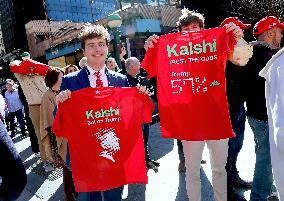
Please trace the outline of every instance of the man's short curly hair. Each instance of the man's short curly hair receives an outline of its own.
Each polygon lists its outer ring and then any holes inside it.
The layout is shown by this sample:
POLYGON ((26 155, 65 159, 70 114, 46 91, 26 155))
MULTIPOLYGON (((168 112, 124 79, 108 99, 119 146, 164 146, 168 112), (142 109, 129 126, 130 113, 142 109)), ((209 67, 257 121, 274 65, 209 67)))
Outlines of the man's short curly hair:
POLYGON ((204 23, 205 19, 203 15, 204 14, 199 13, 195 11, 191 11, 186 8, 185 8, 181 10, 182 14, 179 19, 177 23, 177 25, 180 31, 181 31, 181 27, 186 26, 192 23, 198 23, 200 26, 200 28, 204 28, 204 23))
POLYGON ((85 25, 84 25, 79 34, 79 36, 78 36, 81 42, 81 48, 84 49, 85 49, 85 42, 87 39, 91 39, 99 37, 105 38, 107 46, 109 44, 110 40, 110 33, 109 35, 108 30, 101 25, 93 25, 89 23, 85 25))

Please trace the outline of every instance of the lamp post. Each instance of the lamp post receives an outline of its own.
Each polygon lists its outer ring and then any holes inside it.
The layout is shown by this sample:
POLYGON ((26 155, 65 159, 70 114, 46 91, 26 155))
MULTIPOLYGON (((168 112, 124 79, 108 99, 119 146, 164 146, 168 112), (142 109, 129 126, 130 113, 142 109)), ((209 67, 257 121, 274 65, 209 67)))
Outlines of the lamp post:
POLYGON ((120 16, 117 14, 112 14, 107 17, 107 19, 109 28, 113 30, 114 36, 113 44, 115 56, 115 58, 117 62, 118 66, 120 69, 122 68, 120 59, 118 47, 118 43, 120 42, 119 32, 118 29, 121 25, 122 24, 122 20, 120 16))

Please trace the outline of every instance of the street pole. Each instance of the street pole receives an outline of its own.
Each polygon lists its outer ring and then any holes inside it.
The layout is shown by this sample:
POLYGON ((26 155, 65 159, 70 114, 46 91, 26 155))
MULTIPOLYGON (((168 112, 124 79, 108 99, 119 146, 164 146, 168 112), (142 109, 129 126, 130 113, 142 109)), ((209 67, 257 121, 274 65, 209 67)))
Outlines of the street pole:
POLYGON ((122 65, 121 67, 120 55, 119 54, 120 50, 118 50, 118 45, 120 42, 119 29, 118 29, 121 25, 122 24, 122 20, 120 16, 117 14, 112 14, 107 17, 108 23, 109 28, 113 31, 114 37, 113 41, 113 45, 115 56, 115 58, 119 68, 121 69, 122 65))
POLYGON ((118 28, 113 28, 114 35, 113 44, 114 51, 115 55, 115 59, 118 65, 119 69, 123 69, 122 68, 119 52, 121 51, 118 49, 118 45, 120 42, 120 40, 118 28))
POLYGON ((116 0, 116 2, 118 10, 122 10, 122 5, 121 0, 116 0))

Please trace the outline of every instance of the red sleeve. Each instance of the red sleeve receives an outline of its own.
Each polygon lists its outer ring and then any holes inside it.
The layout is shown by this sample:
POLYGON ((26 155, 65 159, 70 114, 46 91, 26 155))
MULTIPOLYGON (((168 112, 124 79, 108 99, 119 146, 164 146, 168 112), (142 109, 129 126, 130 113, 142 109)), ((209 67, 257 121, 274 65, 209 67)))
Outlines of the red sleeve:
POLYGON ((227 50, 228 54, 232 52, 233 51, 235 46, 237 42, 237 40, 233 33, 233 31, 231 31, 226 34, 226 38, 227 50))
POLYGON ((60 104, 58 105, 58 109, 53 123, 52 130, 56 135, 56 136, 61 137, 66 137, 66 135, 65 134, 69 132, 67 130, 66 132, 66 127, 64 122, 63 124, 63 116, 64 112, 63 110, 63 106, 64 105, 60 104))
POLYGON ((144 104, 142 108, 141 107, 142 111, 141 110, 142 117, 142 123, 151 123, 152 121, 152 114, 154 110, 154 105, 150 98, 151 97, 145 96, 147 95, 139 94, 145 97, 142 98, 144 99, 143 102, 144 104))
POLYGON ((38 75, 45 76, 47 71, 47 70, 51 67, 47 65, 33 60, 32 59, 28 59, 23 61, 17 66, 11 66, 11 71, 15 73, 23 74, 28 75, 32 74, 33 75, 38 75))
POLYGON ((154 45, 154 48, 149 48, 146 53, 141 65, 147 72, 149 74, 148 79, 149 79, 153 77, 157 76, 158 60, 158 56, 159 42, 154 45))

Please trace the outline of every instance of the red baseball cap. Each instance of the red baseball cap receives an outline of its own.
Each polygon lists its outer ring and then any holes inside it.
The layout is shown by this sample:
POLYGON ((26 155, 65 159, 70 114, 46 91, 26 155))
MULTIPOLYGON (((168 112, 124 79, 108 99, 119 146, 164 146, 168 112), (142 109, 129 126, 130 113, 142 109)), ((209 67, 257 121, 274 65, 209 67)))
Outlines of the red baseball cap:
POLYGON ((284 24, 279 21, 280 20, 273 16, 268 16, 262 19, 258 22, 255 25, 253 29, 253 35, 256 36, 257 36, 275 27, 278 27, 284 30, 284 24))
POLYGON ((238 26, 242 29, 246 29, 250 28, 251 24, 245 24, 237 17, 230 17, 226 18, 221 24, 220 27, 224 27, 223 26, 230 23, 231 22, 238 26))

